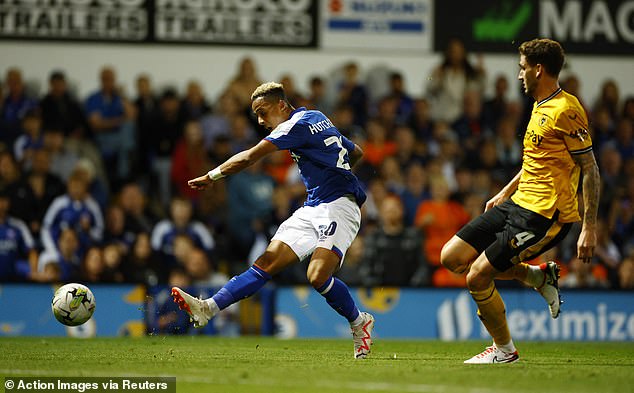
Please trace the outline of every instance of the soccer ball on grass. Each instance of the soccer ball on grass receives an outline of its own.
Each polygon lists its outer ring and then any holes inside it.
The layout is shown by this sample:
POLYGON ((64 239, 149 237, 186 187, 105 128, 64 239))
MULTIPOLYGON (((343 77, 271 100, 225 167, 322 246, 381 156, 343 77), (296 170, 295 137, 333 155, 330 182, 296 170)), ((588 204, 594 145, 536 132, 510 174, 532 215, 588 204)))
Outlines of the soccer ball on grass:
POLYGON ((83 324, 91 318, 94 312, 96 305, 95 299, 90 289, 84 285, 76 283, 72 283, 61 286, 55 293, 52 300, 52 310, 55 317, 59 322, 67 326, 77 326, 83 324))

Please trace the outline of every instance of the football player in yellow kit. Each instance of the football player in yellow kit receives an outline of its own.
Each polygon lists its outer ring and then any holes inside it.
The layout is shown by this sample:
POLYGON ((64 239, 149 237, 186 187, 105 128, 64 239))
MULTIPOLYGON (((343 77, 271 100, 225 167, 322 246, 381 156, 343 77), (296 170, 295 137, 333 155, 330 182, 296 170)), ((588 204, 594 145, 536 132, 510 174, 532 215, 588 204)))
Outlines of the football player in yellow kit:
POLYGON ((577 245, 577 256, 585 262, 591 261, 597 240, 596 226, 600 184, 599 171, 593 154, 586 113, 575 96, 559 88, 558 75, 564 63, 564 51, 559 43, 549 39, 535 39, 524 43, 519 48, 520 59, 518 79, 522 81, 525 93, 535 99, 531 117, 525 135, 522 167, 518 174, 496 195, 486 203, 485 212, 465 226, 442 248, 441 263, 455 273, 466 273, 468 288, 478 307, 478 315, 495 342, 481 353, 465 361, 470 364, 510 363, 520 360, 507 325, 504 303, 495 286, 494 279, 516 279, 536 289, 546 299, 553 319, 558 317, 561 303, 558 288, 559 266, 552 261, 533 267, 523 262, 534 258, 555 245, 565 237, 573 223, 582 220, 582 229, 577 245), (582 174, 583 218, 578 213, 577 187, 582 174))

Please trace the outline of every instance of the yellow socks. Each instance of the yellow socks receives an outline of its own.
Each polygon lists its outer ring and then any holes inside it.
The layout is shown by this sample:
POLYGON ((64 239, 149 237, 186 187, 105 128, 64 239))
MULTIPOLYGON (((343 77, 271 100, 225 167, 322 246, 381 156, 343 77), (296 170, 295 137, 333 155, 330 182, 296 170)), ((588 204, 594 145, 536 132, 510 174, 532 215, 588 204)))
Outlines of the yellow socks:
POLYGON ((507 323, 505 312, 505 305, 493 282, 490 285, 487 289, 480 291, 470 291, 471 294, 478 307, 478 315, 489 333, 498 347, 505 346, 511 342, 511 338, 507 323))

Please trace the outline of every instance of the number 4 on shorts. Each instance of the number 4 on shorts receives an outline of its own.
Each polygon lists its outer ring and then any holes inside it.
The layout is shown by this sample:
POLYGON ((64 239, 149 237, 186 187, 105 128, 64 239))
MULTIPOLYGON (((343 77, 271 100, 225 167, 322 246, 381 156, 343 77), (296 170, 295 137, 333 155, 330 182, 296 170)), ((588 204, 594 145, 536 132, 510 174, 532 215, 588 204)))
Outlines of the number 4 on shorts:
POLYGON ((527 231, 517 233, 514 238, 511 242, 511 245, 515 248, 520 247, 524 244, 531 239, 535 237, 534 233, 527 231))

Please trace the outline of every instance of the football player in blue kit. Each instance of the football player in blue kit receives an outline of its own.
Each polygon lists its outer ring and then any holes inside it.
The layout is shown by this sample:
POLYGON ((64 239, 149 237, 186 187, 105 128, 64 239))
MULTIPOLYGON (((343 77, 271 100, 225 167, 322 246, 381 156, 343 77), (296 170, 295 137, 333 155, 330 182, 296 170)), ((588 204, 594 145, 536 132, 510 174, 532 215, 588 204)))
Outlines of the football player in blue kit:
POLYGON ((301 107, 296 109, 288 102, 282 84, 270 82, 257 87, 251 97, 253 110, 260 124, 271 133, 252 148, 236 154, 213 170, 188 182, 193 189, 201 189, 226 176, 239 172, 263 157, 278 150, 289 150, 298 165, 302 179, 307 189, 307 199, 303 206, 294 212, 292 216, 282 223, 265 251, 248 270, 232 279, 210 299, 202 300, 194 297, 177 287, 172 288, 172 296, 181 309, 188 313, 195 326, 202 327, 221 310, 255 293, 274 275, 289 266, 310 257, 307 270, 307 276, 310 283, 326 300, 331 307, 350 322, 353 337, 355 358, 364 358, 370 353, 371 337, 375 317, 366 312, 360 312, 354 302, 345 283, 333 276, 343 262, 346 251, 359 231, 361 216, 360 207, 367 198, 357 178, 350 169, 363 155, 361 148, 343 136, 323 113, 301 107))

